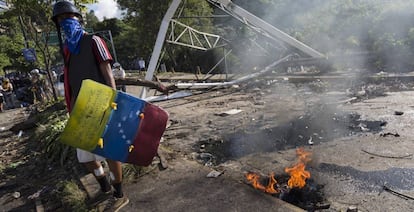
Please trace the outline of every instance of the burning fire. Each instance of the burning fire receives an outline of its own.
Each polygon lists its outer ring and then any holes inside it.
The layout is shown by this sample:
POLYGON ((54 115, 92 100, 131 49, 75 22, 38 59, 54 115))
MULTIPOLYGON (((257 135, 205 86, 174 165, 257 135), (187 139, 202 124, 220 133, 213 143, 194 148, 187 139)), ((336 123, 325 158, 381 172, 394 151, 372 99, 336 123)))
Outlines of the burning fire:
POLYGON ((250 172, 246 174, 246 176, 247 180, 251 183, 253 187, 257 189, 267 193, 274 194, 279 193, 279 192, 275 187, 276 184, 277 186, 277 182, 275 178, 274 177, 274 173, 271 173, 269 177, 269 181, 267 186, 266 187, 260 184, 259 180, 260 176, 259 175, 255 173, 250 172))
POLYGON ((285 168, 285 172, 289 174, 290 175, 290 179, 288 181, 288 186, 291 188, 297 187, 298 188, 303 188, 306 184, 306 179, 310 178, 310 172, 306 171, 305 168, 305 164, 309 162, 311 160, 310 155, 311 157, 311 153, 306 151, 302 148, 298 148, 296 151, 299 160, 297 164, 290 168, 285 168))
MULTIPOLYGON (((298 157, 298 161, 293 167, 289 168, 289 167, 285 168, 285 172, 289 174, 290 178, 287 184, 289 188, 303 188, 306 184, 306 179, 310 179, 310 172, 305 170, 305 166, 311 159, 311 152, 306 152, 303 148, 299 148, 295 151, 298 157)), ((246 174, 246 179, 251 183, 253 187, 257 189, 267 193, 274 194, 280 193, 279 187, 278 183, 274 177, 274 173, 270 174, 267 186, 262 185, 260 182, 260 175, 256 173, 250 172, 246 174)))
POLYGON ((309 172, 305 170, 305 164, 301 162, 300 162, 291 168, 285 168, 285 172, 289 174, 290 175, 290 179, 288 181, 288 186, 291 188, 297 187, 299 188, 303 188, 306 184, 306 179, 310 178, 310 174, 309 172))

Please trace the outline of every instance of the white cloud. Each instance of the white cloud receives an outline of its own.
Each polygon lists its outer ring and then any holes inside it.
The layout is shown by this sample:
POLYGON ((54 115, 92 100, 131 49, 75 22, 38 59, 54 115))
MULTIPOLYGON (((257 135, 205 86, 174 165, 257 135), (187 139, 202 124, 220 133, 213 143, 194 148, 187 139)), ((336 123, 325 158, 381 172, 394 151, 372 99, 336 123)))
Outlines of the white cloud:
POLYGON ((87 5, 87 6, 89 10, 93 10, 98 19, 101 21, 105 18, 116 18, 114 17, 120 18, 121 16, 121 9, 120 11, 118 4, 114 1, 116 0, 98 0, 98 3, 90 4, 87 5))

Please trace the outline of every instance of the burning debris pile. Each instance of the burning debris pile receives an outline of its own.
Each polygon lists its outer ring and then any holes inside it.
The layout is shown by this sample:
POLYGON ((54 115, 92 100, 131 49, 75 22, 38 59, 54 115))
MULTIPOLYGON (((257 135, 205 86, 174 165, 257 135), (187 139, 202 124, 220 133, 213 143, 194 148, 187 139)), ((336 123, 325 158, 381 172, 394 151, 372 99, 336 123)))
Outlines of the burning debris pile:
POLYGON ((297 148, 296 152, 298 159, 297 163, 291 167, 285 167, 285 174, 275 176, 273 172, 267 177, 262 178, 259 174, 252 172, 246 173, 246 178, 254 188, 276 197, 309 211, 321 209, 326 209, 330 207, 330 205, 326 203, 322 191, 322 186, 315 183, 311 178, 311 173, 305 169, 307 163, 311 161, 312 153, 304 150, 303 148, 297 148))
POLYGON ((285 172, 289 174, 290 175, 290 179, 288 181, 288 187, 291 188, 303 188, 306 184, 306 179, 310 179, 310 172, 306 171, 305 168, 305 164, 309 162, 311 159, 310 160, 311 153, 306 151, 301 148, 300 148, 296 150, 296 152, 299 158, 299 160, 297 164, 290 168, 285 168, 285 172))

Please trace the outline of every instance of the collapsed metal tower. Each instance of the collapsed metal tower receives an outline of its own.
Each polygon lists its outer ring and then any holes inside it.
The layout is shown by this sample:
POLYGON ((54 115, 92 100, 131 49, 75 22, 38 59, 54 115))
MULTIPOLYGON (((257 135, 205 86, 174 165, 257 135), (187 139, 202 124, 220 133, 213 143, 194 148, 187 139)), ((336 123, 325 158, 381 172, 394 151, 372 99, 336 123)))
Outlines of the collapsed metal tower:
POLYGON ((239 6, 235 4, 230 0, 206 0, 238 20, 245 24, 257 32, 267 37, 272 39, 277 42, 281 42, 290 46, 313 58, 320 58, 325 56, 316 50, 310 47, 294 38, 290 36, 286 33, 270 24, 239 6))
MULTIPOLYGON (((172 19, 174 14, 181 2, 181 0, 173 0, 162 21, 160 28, 145 78, 147 80, 152 80, 160 56, 164 41, 171 43, 201 50, 206 50, 220 46, 221 37, 217 35, 198 31, 184 24, 172 19), (178 35, 174 34, 176 30, 171 30, 171 35, 166 41, 166 37, 169 25, 174 29, 181 26, 182 30, 178 35), (181 39, 185 33, 190 38, 188 42, 181 39)), ((248 26, 257 32, 269 38, 279 45, 287 46, 286 48, 297 50, 303 55, 305 55, 309 58, 319 59, 325 57, 323 54, 290 36, 286 33, 270 24, 239 6, 235 4, 230 0, 205 0, 248 26)), ((265 73, 271 67, 275 66, 284 61, 282 60, 278 60, 252 76, 257 76, 258 73, 265 73)), ((146 94, 146 88, 142 89, 141 97, 144 98, 146 94)), ((285 60, 289 59, 290 55, 286 55, 282 58, 285 60)), ((197 83, 192 83, 188 86, 197 86, 197 83)), ((207 84, 202 83, 204 87, 207 84)))

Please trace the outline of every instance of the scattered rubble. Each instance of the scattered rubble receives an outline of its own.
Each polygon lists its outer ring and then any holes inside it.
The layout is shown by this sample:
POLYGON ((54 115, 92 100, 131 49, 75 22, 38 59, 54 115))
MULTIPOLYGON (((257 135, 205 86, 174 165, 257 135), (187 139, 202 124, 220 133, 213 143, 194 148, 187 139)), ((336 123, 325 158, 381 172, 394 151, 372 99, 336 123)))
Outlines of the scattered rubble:
MULTIPOLYGON (((284 204, 270 199, 281 199, 251 189, 250 184, 243 183, 245 171, 254 171, 258 173, 283 173, 283 169, 294 162, 293 151, 298 147, 305 147, 311 150, 316 158, 306 167, 312 177, 305 182, 309 185, 306 196, 324 197, 306 209, 341 211, 387 211, 397 208, 407 212, 413 210, 412 204, 414 168, 412 162, 412 143, 414 139, 412 119, 414 100, 413 91, 400 92, 401 88, 405 89, 413 87, 402 82, 390 86, 385 83, 349 85, 336 89, 328 82, 317 82, 310 86, 306 83, 291 84, 292 76, 280 81, 267 80, 265 84, 250 84, 225 90, 212 90, 185 97, 155 102, 170 113, 171 119, 161 146, 166 152, 159 153, 155 163, 164 169, 153 169, 134 182, 125 187, 132 201, 125 210, 153 210, 162 211, 194 209, 188 205, 209 211, 214 204, 217 210, 253 210, 258 208, 270 211, 284 204), (344 87, 352 88, 346 93, 344 87), (322 192, 317 195, 308 192, 322 192), (210 189, 215 192, 204 192, 210 189)), ((30 211, 37 206, 47 210, 54 207, 51 202, 43 199, 53 191, 44 188, 44 183, 63 174, 61 167, 40 166, 44 161, 29 160, 27 149, 31 149, 31 154, 40 154, 37 149, 30 147, 38 143, 29 139, 31 131, 22 126, 12 132, 0 129, 0 156, 4 182, 0 183, 0 195, 9 197, 15 192, 20 192, 20 197, 9 202, 0 197, 0 205, 7 209, 21 207, 30 211), (21 129, 22 133, 20 141, 16 138, 21 129), (33 184, 25 183, 29 176, 33 184), (29 201, 29 197, 34 198, 36 203, 29 201), (47 179, 41 176, 47 172, 47 179), (22 175, 18 170, 26 170, 22 175)), ((281 182, 287 182, 287 174, 276 174, 275 179, 281 182)), ((66 179, 78 179, 77 173, 71 173, 66 179)), ((5 121, 2 116, 0 126, 7 130, 5 121)), ((285 211, 300 211, 289 206, 285 211)), ((290 203, 298 204, 296 196, 290 203)), ((289 203, 287 192, 283 200, 289 203)), ((126 88, 135 95, 133 87, 126 88)), ((269 182, 263 177, 263 185, 269 182)))

